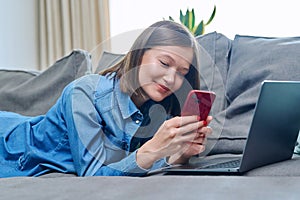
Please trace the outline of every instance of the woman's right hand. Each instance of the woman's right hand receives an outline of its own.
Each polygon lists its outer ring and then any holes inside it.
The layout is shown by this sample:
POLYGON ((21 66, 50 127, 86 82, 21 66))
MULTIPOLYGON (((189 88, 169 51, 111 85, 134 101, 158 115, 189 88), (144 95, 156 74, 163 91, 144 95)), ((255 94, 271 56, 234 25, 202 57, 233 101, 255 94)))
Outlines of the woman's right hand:
POLYGON ((152 139, 147 142, 138 150, 137 155, 137 162, 140 167, 146 168, 150 168, 155 161, 161 158, 167 157, 182 151, 182 149, 186 149, 188 144, 191 144, 200 134, 203 139, 203 133, 199 133, 199 129, 204 126, 203 121, 199 121, 198 116, 183 116, 181 117, 175 117, 164 122, 153 137, 152 139))

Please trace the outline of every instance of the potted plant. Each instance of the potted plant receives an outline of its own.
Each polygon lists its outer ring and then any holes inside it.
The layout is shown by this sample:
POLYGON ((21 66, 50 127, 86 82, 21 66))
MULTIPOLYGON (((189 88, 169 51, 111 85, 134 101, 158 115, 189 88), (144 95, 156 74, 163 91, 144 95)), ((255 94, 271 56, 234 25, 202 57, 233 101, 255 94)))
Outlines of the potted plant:
MULTIPOLYGON (((180 22, 185 26, 196 36, 204 34, 205 28, 208 24, 209 25, 214 18, 216 13, 216 7, 215 5, 212 13, 208 21, 206 22, 203 21, 205 20, 201 20, 201 22, 197 25, 195 25, 195 14, 194 9, 189 10, 189 9, 186 10, 185 15, 183 13, 181 9, 180 12, 180 22)), ((169 20, 175 21, 174 20, 170 15, 169 18, 169 20)))

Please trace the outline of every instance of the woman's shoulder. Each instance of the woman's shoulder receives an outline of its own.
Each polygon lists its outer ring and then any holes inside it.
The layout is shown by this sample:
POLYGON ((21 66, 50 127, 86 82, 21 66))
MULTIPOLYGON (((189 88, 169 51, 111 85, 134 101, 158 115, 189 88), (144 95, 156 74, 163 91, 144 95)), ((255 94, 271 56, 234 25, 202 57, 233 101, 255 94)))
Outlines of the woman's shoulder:
POLYGON ((76 80, 73 84, 73 88, 83 90, 88 90, 93 91, 97 93, 100 93, 108 91, 112 91, 114 87, 115 82, 115 75, 113 74, 106 75, 92 74, 88 74, 90 75, 86 75, 76 80))
POLYGON ((108 74, 104 76, 102 75, 100 75, 99 80, 97 83, 96 90, 96 92, 98 95, 108 93, 114 90, 115 89, 115 85, 118 81, 115 75, 115 73, 111 73, 113 74, 108 74))
POLYGON ((88 74, 90 75, 85 75, 75 80, 72 85, 73 85, 73 88, 95 88, 97 83, 101 77, 100 75, 96 74, 88 74))
POLYGON ((89 74, 81 77, 74 81, 74 83, 73 83, 75 87, 77 86, 81 87, 82 86, 91 86, 96 87, 98 84, 100 82, 109 84, 112 83, 112 79, 114 79, 109 76, 107 76, 96 74, 89 74))

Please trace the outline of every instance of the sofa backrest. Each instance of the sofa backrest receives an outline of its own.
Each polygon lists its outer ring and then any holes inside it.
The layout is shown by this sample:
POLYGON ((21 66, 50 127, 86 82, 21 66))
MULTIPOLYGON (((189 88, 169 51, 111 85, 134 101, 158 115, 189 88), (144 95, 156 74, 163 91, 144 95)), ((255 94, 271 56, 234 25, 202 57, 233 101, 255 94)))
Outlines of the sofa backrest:
POLYGON ((231 45, 230 55, 227 62, 229 62, 225 85, 226 91, 225 97, 228 104, 226 108, 221 112, 215 115, 215 119, 211 125, 217 130, 221 131, 215 135, 220 135, 218 142, 214 147, 215 153, 222 153, 226 152, 233 153, 241 153, 243 150, 252 118, 253 113, 262 81, 267 79, 272 80, 289 80, 300 81, 300 37, 282 37, 280 38, 236 35, 231 45), (221 120, 224 124, 219 123, 221 120))
POLYGON ((77 78, 87 73, 91 73, 91 66, 88 52, 81 50, 73 50, 70 54, 58 60, 44 72, 36 72, 24 70, 0 69, 0 110, 15 112, 25 115, 30 116, 45 114, 56 101, 60 95, 65 86, 77 78))

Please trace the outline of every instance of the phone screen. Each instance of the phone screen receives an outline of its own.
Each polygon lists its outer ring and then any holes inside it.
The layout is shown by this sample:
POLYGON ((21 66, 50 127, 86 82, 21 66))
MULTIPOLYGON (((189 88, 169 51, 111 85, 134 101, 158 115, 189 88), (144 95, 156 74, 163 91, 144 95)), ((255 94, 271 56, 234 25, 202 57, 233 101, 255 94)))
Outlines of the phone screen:
POLYGON ((213 103, 215 99, 215 93, 211 91, 197 90, 194 90, 190 91, 184 104, 181 112, 181 116, 185 116, 196 115, 200 116, 201 121, 202 120, 205 120, 209 114, 210 111, 213 103))

